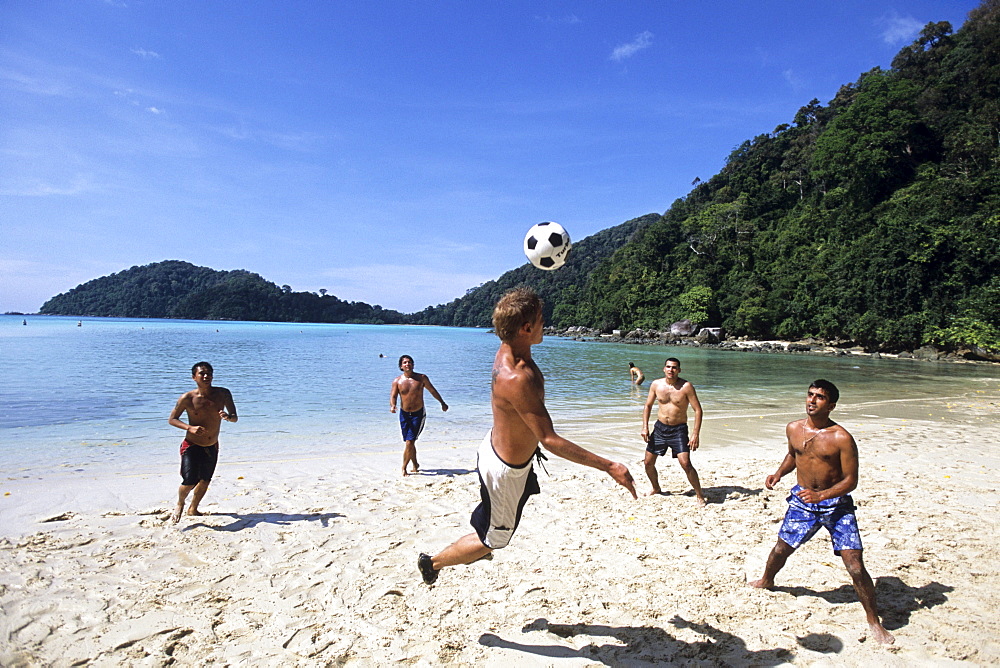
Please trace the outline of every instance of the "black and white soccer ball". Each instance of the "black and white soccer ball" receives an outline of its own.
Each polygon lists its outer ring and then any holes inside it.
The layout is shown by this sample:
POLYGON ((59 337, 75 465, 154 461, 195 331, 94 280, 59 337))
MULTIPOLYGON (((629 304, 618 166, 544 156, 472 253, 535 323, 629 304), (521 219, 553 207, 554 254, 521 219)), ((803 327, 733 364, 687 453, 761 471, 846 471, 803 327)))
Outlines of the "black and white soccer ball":
POLYGON ((524 252, 528 259, 535 267, 545 270, 554 270, 564 265, 567 259, 571 246, 570 236, 560 224, 553 222, 542 222, 530 227, 524 239, 524 252))

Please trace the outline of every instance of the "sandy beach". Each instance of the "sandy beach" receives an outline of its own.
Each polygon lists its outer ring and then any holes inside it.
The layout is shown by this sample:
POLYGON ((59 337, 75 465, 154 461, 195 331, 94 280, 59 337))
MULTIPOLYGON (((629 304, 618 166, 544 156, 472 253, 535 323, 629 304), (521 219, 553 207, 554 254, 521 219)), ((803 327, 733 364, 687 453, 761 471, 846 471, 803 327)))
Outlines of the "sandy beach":
MULTIPOLYGON (((907 416, 873 417, 846 408, 833 416, 855 433, 861 447, 861 484, 855 493, 868 570, 875 581, 884 622, 897 644, 882 647, 868 637, 863 611, 824 531, 793 555, 771 592, 750 589, 776 537, 792 475, 771 492, 762 483, 784 454, 779 442, 713 448, 711 435, 723 425, 707 420, 701 449, 694 456, 710 504, 698 509, 675 462, 661 460, 660 479, 669 494, 632 500, 605 475, 552 457, 512 544, 489 560, 443 571, 435 586, 423 585, 415 567, 417 553, 437 551, 468 530, 469 513, 478 501, 473 438, 466 447, 421 447, 423 475, 397 478, 398 454, 270 462, 222 461, 203 508, 212 515, 168 522, 178 475, 173 471, 125 475, 109 479, 6 480, 0 498, 0 665, 13 666, 217 664, 294 666, 403 664, 500 666, 685 665, 995 665, 1000 659, 998 523, 998 400, 982 394, 962 402, 926 402, 910 407, 907 416)), ((647 490, 639 445, 628 463, 643 492, 647 490)))

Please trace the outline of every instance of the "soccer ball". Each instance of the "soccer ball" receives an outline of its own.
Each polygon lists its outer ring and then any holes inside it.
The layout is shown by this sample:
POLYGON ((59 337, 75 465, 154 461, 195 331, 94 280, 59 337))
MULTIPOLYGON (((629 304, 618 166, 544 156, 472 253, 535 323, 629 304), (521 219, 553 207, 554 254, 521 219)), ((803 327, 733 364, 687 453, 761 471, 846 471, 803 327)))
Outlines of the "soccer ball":
POLYGON ((560 224, 553 222, 542 222, 530 227, 524 239, 524 252, 528 259, 535 267, 545 270, 556 270, 566 262, 571 246, 570 236, 560 224))

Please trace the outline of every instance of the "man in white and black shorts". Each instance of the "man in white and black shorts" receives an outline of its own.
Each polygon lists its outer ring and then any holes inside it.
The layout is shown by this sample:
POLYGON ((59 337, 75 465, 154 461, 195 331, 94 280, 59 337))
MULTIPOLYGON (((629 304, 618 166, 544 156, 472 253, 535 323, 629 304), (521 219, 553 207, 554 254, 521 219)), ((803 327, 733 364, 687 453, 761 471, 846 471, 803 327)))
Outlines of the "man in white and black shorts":
POLYGON ((548 451, 574 462, 602 470, 627 489, 635 499, 634 481, 626 466, 601 457, 561 437, 555 432, 544 402, 544 377, 531 356, 531 347, 543 340, 542 300, 529 288, 518 288, 503 295, 493 311, 494 330, 502 341, 493 364, 491 392, 493 428, 480 445, 478 463, 482 501, 473 513, 472 522, 475 531, 460 538, 433 557, 423 553, 419 555, 417 565, 425 584, 434 584, 442 567, 472 563, 507 545, 516 528, 528 497, 539 492, 531 459, 541 453, 539 443, 548 451))
POLYGON ((520 521, 522 510, 529 497, 540 492, 537 477, 533 469, 534 458, 545 459, 540 449, 536 450, 535 457, 520 465, 515 465, 502 460, 493 447, 491 430, 481 442, 477 455, 477 467, 480 483, 481 502, 472 513, 471 524, 483 545, 492 549, 499 549, 507 546, 520 521))

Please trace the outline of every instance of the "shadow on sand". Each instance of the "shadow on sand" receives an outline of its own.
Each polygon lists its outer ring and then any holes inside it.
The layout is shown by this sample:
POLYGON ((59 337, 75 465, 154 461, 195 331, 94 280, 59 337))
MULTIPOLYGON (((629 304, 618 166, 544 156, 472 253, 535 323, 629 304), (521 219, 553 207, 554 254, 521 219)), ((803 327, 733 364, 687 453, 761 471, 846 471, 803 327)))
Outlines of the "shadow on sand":
POLYGON ((740 486, 716 486, 714 487, 703 487, 703 493, 708 504, 722 504, 728 501, 738 501, 762 494, 763 488, 752 489, 740 486))
POLYGON ((421 469, 417 475, 432 476, 439 476, 452 477, 476 473, 476 469, 467 469, 461 468, 459 469, 421 469))
POLYGON ((649 626, 623 627, 583 624, 553 624, 544 619, 538 619, 523 628, 521 632, 546 631, 562 638, 571 638, 575 636, 602 636, 614 638, 619 642, 598 645, 593 642, 579 649, 556 644, 528 644, 513 642, 488 633, 481 636, 479 642, 483 646, 504 648, 553 659, 581 658, 607 665, 617 666, 707 662, 713 665, 740 665, 775 666, 792 661, 793 654, 784 648, 756 651, 748 650, 744 641, 738 637, 705 624, 692 623, 676 616, 669 623, 676 629, 690 629, 705 636, 705 640, 694 642, 678 640, 663 628, 649 626))
MULTIPOLYGON (((763 490, 763 488, 752 489, 740 486, 717 486, 713 487, 703 487, 702 491, 707 504, 721 504, 728 502, 743 500, 760 494, 763 490)), ((695 493, 691 488, 683 492, 673 492, 669 490, 664 490, 660 492, 659 496, 677 496, 694 497, 695 493)), ((661 480, 661 485, 665 484, 661 480)))
MULTIPOLYGON (((954 587, 934 582, 918 587, 911 587, 895 576, 884 576, 876 579, 876 594, 879 612, 885 628, 889 630, 899 629, 907 625, 911 614, 917 610, 930 608, 945 603, 948 599, 946 594, 954 591, 954 587)), ((832 604, 852 603, 858 600, 852 584, 845 584, 835 589, 824 591, 816 591, 802 586, 788 587, 775 586, 773 590, 787 593, 797 597, 802 596, 812 596, 821 598, 832 604)))
POLYGON ((329 526, 329 520, 346 516, 338 513, 298 513, 292 514, 275 512, 267 513, 249 513, 245 514, 214 512, 207 517, 220 517, 224 516, 234 518, 233 522, 223 525, 216 525, 200 522, 186 526, 181 530, 186 531, 198 528, 205 528, 217 531, 227 531, 232 532, 255 527, 261 523, 280 525, 288 525, 294 522, 307 521, 319 522, 325 528, 329 526))

